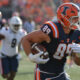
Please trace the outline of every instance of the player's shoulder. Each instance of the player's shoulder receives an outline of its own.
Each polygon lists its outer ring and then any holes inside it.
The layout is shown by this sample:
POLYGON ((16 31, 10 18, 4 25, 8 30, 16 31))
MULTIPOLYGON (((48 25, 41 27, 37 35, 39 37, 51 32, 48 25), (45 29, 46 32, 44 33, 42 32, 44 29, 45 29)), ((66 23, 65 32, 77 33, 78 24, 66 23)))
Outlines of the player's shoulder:
POLYGON ((43 32, 46 32, 47 34, 52 33, 54 37, 58 38, 59 36, 59 34, 58 23, 59 25, 58 21, 49 21, 45 22, 41 28, 43 32))
POLYGON ((23 29, 20 29, 19 32, 21 34, 25 34, 26 36, 27 32, 23 29))
POLYGON ((4 27, 0 30, 4 31, 8 31, 9 29, 9 27, 4 27))
POLYGON ((44 23, 44 27, 46 25, 53 30, 53 31, 58 30, 59 24, 59 22, 57 21, 48 21, 44 23))
POLYGON ((44 24, 51 26, 52 25, 56 25, 54 24, 58 21, 54 22, 56 21, 46 21, 44 24))

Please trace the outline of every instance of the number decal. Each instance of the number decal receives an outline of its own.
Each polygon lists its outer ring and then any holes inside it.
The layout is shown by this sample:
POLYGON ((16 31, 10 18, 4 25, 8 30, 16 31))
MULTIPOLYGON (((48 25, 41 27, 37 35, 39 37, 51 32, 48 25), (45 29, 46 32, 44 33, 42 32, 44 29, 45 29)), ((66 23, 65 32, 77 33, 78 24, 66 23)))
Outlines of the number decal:
POLYGON ((67 48, 66 53, 70 54, 71 52, 71 45, 73 44, 68 44, 67 48))
POLYGON ((64 53, 66 53, 70 54, 71 52, 71 44, 65 45, 67 44, 59 44, 58 48, 57 49, 57 50, 53 56, 55 59, 59 59, 59 60, 63 58, 64 57, 64 53))
POLYGON ((52 31, 48 28, 47 24, 45 27, 44 25, 43 32, 47 32, 45 33, 48 34, 52 31))
POLYGON ((13 48, 17 45, 16 44, 17 41, 15 37, 14 39, 12 39, 11 47, 13 48))

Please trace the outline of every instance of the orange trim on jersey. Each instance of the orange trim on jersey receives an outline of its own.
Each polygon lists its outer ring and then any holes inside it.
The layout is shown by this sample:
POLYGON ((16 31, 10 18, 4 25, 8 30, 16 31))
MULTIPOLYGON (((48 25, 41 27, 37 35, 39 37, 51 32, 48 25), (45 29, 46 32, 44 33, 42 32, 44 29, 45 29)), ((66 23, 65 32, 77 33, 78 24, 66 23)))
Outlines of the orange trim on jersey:
POLYGON ((52 21, 49 21, 45 23, 48 24, 51 28, 53 32, 53 37, 58 38, 59 38, 59 32, 57 27, 56 24, 55 25, 52 21))
POLYGON ((51 22, 54 24, 57 31, 57 35, 59 39, 59 31, 55 23, 51 22))
POLYGON ((49 21, 45 23, 48 24, 51 28, 53 32, 53 37, 55 37, 55 33, 56 33, 53 27, 50 23, 49 21))

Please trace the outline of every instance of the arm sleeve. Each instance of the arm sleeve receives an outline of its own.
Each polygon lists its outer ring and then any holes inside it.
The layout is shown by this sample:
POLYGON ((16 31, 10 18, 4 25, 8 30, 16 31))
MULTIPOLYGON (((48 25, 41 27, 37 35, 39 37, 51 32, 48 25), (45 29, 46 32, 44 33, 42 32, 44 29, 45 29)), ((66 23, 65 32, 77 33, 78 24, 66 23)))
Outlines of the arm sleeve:
POLYGON ((59 32, 57 27, 53 22, 49 22, 45 24, 41 27, 42 32, 47 33, 45 34, 49 35, 50 38, 58 38, 59 36, 59 32))
POLYGON ((50 26, 48 24, 44 24, 41 28, 41 31, 45 33, 46 34, 51 38, 53 37, 53 33, 50 26))

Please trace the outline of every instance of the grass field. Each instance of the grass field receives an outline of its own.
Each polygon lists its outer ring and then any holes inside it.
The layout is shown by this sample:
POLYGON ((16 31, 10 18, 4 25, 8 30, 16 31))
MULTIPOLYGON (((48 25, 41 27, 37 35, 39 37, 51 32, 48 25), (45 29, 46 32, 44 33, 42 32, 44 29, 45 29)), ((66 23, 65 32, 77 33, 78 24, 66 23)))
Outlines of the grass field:
MULTIPOLYGON (((23 57, 21 61, 20 62, 20 63, 17 75, 15 78, 15 80, 34 80, 34 72, 35 64, 31 63, 27 58, 25 54, 23 54, 23 57)), ((73 67, 69 69, 67 67, 66 70, 70 76, 71 78, 71 80, 80 80, 80 67, 79 67, 75 65, 73 65, 73 67)), ((6 80, 4 79, 3 79, 0 75, 0 80, 6 80)))

